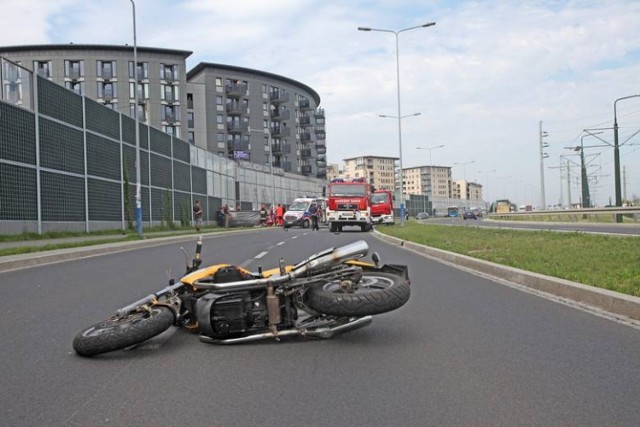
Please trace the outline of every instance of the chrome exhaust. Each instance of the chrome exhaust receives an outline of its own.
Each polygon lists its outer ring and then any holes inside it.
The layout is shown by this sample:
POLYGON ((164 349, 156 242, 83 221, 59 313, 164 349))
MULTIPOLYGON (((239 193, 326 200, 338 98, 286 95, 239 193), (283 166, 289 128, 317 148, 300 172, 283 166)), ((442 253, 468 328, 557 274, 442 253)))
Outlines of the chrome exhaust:
POLYGON ((224 339, 218 339, 202 335, 199 336, 200 341, 206 343, 222 345, 228 345, 245 343, 269 339, 274 339, 278 340, 280 337, 293 336, 298 336, 303 338, 307 337, 323 339, 327 339, 331 338, 335 335, 355 330, 369 325, 372 321, 372 316, 365 316, 352 320, 347 323, 333 327, 324 327, 308 330, 304 328, 283 330, 283 331, 261 333, 238 338, 224 339))

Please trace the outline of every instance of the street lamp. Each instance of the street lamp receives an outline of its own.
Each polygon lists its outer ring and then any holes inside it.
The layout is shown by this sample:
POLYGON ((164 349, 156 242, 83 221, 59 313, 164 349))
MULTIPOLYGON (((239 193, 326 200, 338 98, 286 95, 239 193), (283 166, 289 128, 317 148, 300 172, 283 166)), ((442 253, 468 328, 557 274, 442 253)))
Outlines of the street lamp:
POLYGON ((463 167, 463 176, 466 183, 466 165, 469 164, 475 163, 475 160, 472 160, 472 161, 457 163, 459 162, 455 162, 454 165, 462 165, 463 167))
MULTIPOLYGON (((273 155, 272 138, 271 123, 271 119, 268 122, 268 137, 269 157, 268 155, 269 160, 271 179, 271 198, 272 196, 271 205, 271 209, 275 209, 275 177, 273 171, 273 155)), ((249 128, 249 132, 259 132, 264 135, 264 130, 253 130, 249 128)))
POLYGON ((135 4, 134 0, 130 0, 132 5, 133 27, 133 43, 134 63, 133 67, 134 71, 134 113, 135 127, 136 157, 135 165, 136 173, 136 228, 138 236, 142 237, 143 232, 142 225, 142 214, 141 191, 141 177, 140 154, 140 144, 138 104, 138 86, 137 69, 138 65, 137 56, 136 20, 135 9, 135 4))
MULTIPOLYGON (((616 105, 618 101, 619 101, 636 97, 640 97, 640 94, 636 94, 616 99, 614 102, 614 127, 613 125, 614 133, 614 166, 615 186, 615 190, 616 206, 621 208, 622 204, 621 189, 620 166, 619 144, 618 139, 618 125, 617 120, 616 105)), ((622 222, 622 217, 620 214, 616 214, 616 222, 622 222)))
POLYGON ((489 198, 488 189, 489 175, 490 175, 496 172, 496 169, 492 169, 494 170, 484 171, 478 171, 479 174, 483 174, 487 176, 486 177, 487 184, 485 184, 486 190, 486 197, 488 201, 492 200, 489 198))
POLYGON ((425 147, 416 147, 416 149, 421 150, 427 150, 429 151, 429 155, 430 161, 429 159, 430 183, 430 195, 433 200, 433 171, 432 154, 432 150, 444 147, 445 146, 443 143, 442 145, 425 147))
POLYGON ((395 35, 396 47, 396 63, 397 85, 397 108, 398 112, 397 116, 398 124, 399 163, 399 172, 400 186, 401 202, 400 206, 401 226, 404 226, 404 219, 405 215, 404 210, 403 180, 402 157, 402 139, 401 122, 402 118, 401 109, 400 73, 399 56, 399 34, 410 30, 427 27, 435 25, 435 22, 430 22, 422 25, 406 28, 399 30, 378 29, 369 27, 358 27, 358 30, 367 32, 372 31, 391 33, 395 35))

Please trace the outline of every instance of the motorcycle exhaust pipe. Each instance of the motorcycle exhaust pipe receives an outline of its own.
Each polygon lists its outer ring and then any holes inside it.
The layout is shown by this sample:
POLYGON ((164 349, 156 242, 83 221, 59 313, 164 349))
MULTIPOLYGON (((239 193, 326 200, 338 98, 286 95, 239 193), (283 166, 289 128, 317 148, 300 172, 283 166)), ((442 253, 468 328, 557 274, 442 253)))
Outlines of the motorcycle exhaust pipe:
POLYGON ((312 330, 307 330, 303 328, 299 329, 291 329, 280 331, 276 333, 268 332, 260 334, 256 334, 244 337, 228 339, 217 339, 202 335, 199 338, 201 342, 213 344, 228 345, 246 343, 269 339, 277 339, 281 337, 290 336, 310 337, 314 338, 327 339, 331 338, 335 335, 355 330, 369 325, 372 321, 372 316, 365 316, 351 321, 345 324, 334 327, 325 327, 312 330))
POLYGON ((296 265, 291 273, 295 277, 299 277, 319 271, 331 266, 338 264, 353 258, 360 258, 367 255, 369 247, 367 243, 363 240, 359 240, 350 244, 317 254, 312 256, 306 260, 296 265))

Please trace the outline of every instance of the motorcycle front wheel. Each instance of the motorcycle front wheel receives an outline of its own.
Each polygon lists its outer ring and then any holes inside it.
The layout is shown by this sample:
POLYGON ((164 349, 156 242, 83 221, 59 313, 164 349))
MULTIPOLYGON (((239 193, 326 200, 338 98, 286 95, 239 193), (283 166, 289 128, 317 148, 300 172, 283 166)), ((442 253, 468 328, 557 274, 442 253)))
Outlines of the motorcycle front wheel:
POLYGON ((161 333, 173 325, 175 318, 173 311, 167 307, 161 306, 154 306, 150 311, 138 312, 117 318, 112 318, 91 326, 78 334, 73 341, 73 347, 77 354, 86 357, 122 349, 140 343, 161 333))
POLYGON ((384 313, 397 309, 406 303, 410 296, 410 284, 403 276, 381 272, 373 271, 363 273, 360 279, 355 283, 343 280, 336 280, 320 283, 309 288, 305 295, 305 302, 311 308, 320 313, 337 316, 364 316, 384 313))

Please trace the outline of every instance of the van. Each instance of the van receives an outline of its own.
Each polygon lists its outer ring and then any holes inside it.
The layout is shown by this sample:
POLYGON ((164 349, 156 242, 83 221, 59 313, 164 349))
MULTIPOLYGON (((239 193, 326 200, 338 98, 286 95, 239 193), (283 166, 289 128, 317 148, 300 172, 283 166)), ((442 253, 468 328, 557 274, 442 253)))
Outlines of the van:
POLYGON ((299 226, 303 228, 309 228, 311 224, 311 220, 309 215, 305 215, 312 203, 316 203, 321 211, 323 206, 322 200, 317 198, 306 198, 296 198, 289 206, 283 217, 284 228, 289 228, 293 226, 299 226))

